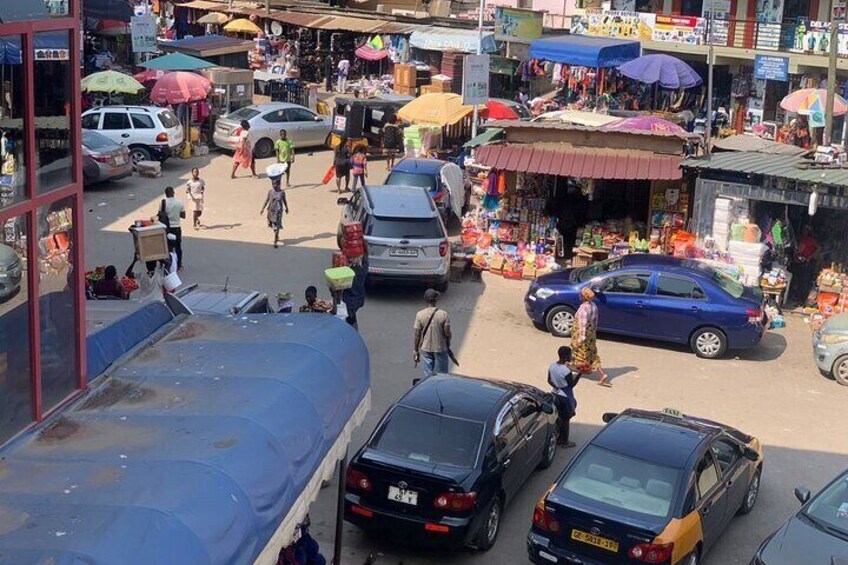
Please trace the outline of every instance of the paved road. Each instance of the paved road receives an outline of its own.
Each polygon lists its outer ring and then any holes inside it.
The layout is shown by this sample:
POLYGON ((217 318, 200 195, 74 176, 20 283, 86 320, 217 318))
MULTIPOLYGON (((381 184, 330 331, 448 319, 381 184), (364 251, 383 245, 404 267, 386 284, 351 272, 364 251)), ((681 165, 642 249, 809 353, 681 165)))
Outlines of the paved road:
MULTIPOLYGON (((599 429, 602 413, 632 406, 649 409, 671 407, 733 425, 762 438, 767 454, 760 499, 752 515, 734 520, 706 561, 708 565, 747 564, 760 541, 798 507, 791 490, 798 483, 816 489, 846 467, 848 448, 848 390, 819 376, 809 356, 809 331, 801 318, 791 318, 786 329, 768 333, 759 348, 722 361, 703 361, 681 348, 626 340, 602 340, 599 347, 605 364, 613 378, 614 387, 608 390, 583 380, 577 391, 579 409, 572 425, 573 439, 581 445, 599 429)), ((329 165, 331 155, 323 150, 311 155, 301 150, 296 163, 294 185, 287 195, 293 212, 286 218, 285 245, 277 251, 271 247, 271 234, 258 212, 270 183, 265 179, 229 179, 230 158, 224 154, 166 163, 162 179, 130 179, 89 189, 86 195, 86 264, 115 263, 122 270, 131 257, 131 240, 125 229, 134 218, 153 215, 165 185, 184 183, 191 166, 200 166, 209 188, 204 220, 209 228, 196 232, 187 228, 184 241, 187 282, 223 282, 270 292, 292 290, 298 298, 306 285, 322 283, 322 271, 329 263, 339 213, 335 194, 317 184, 329 165)), ((534 329, 523 313, 522 298, 526 283, 485 276, 482 284, 467 282, 452 285, 442 305, 451 312, 463 374, 518 380, 544 386, 546 368, 561 341, 534 329)), ((358 449, 387 407, 407 389, 416 372, 410 360, 412 319, 421 302, 421 290, 389 290, 371 293, 360 315, 361 331, 371 350, 373 409, 353 440, 358 449)), ((377 563, 510 565, 527 562, 524 543, 536 499, 555 478, 572 453, 560 451, 552 468, 535 474, 508 509, 496 547, 488 553, 436 553, 413 550, 368 537, 346 525, 343 563, 360 565, 370 551, 383 554, 377 563)), ((326 489, 312 509, 313 530, 326 552, 332 545, 335 488, 326 489)), ((372 181, 383 179, 382 161, 371 163, 372 181)))

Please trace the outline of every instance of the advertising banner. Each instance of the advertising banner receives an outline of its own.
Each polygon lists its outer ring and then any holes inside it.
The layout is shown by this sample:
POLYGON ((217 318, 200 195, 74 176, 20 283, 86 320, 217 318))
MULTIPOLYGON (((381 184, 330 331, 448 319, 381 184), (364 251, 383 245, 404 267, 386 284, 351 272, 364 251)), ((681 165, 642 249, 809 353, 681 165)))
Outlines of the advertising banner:
POLYGON ((490 55, 465 55, 463 62, 463 84, 462 93, 464 105, 468 105, 485 104, 489 98, 489 79, 490 55))
POLYGON ((788 57, 783 57, 757 54, 755 57, 754 72, 754 77, 757 79, 772 80, 786 82, 788 78, 789 61, 788 57))
MULTIPOLYGON (((810 21, 801 19, 795 27, 795 31, 792 44, 791 51, 798 52, 824 54, 829 53, 830 43, 830 22, 810 21)), ((848 55, 848 25, 844 24, 839 24, 838 45, 838 53, 843 56, 848 55)))
POLYGON ((499 41, 520 42, 528 42, 542 37, 544 13, 532 11, 498 6, 495 10, 495 39, 499 41))
POLYGON ((703 44, 704 42, 706 28, 704 19, 696 17, 657 15, 652 40, 660 42, 664 42, 679 43, 691 45, 703 44))
POLYGON ((156 52, 156 39, 157 29, 156 22, 153 16, 133 16, 131 19, 131 32, 132 48, 135 53, 152 52, 156 52))
POLYGON ((597 11, 593 12, 587 11, 586 15, 572 17, 571 34, 639 40, 652 40, 656 15, 647 13, 609 11, 605 12, 597 11))
MULTIPOLYGON (((713 10, 712 33, 713 45, 725 46, 728 44, 729 30, 729 22, 733 16, 731 12, 732 0, 713 0, 704 3, 702 14, 705 21, 705 25, 709 25, 710 11, 710 6, 713 10)), ((708 43, 707 39, 704 43, 708 43)))

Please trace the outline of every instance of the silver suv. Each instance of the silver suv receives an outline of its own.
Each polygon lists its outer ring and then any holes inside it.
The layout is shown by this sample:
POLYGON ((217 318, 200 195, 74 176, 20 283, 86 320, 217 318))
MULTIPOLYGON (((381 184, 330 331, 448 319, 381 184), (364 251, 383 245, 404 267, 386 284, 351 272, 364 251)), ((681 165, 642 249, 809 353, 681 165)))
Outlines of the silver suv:
MULTIPOLYGON (((368 282, 394 282, 432 285, 442 292, 447 288, 451 254, 447 231, 435 204, 425 188, 408 186, 369 186, 353 194, 350 199, 338 198, 338 204, 344 206, 342 221, 362 221, 368 256, 368 282)), ((338 237, 341 244, 342 226, 340 222, 338 237)))

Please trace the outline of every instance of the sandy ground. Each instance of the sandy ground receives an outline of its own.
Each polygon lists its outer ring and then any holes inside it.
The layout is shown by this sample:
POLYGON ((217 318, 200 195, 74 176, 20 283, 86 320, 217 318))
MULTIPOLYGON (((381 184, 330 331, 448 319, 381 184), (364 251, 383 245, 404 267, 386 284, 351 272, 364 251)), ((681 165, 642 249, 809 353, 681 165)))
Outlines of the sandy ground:
MULTIPOLYGON (((809 329, 801 318, 792 317, 787 328, 768 333, 759 347, 719 361, 703 361, 681 347, 631 340, 605 339, 598 345, 615 387, 606 389, 584 380, 576 391, 580 407, 572 425, 572 439, 581 445, 599 429, 602 413, 632 407, 655 409, 670 407, 732 425, 762 438, 767 456, 760 498, 752 515, 734 519, 704 563, 711 565, 747 564, 762 539, 799 507, 791 491, 799 483, 815 490, 847 466, 848 390, 819 375, 811 359, 809 329)), ((132 257, 131 239, 126 229, 134 218, 153 216, 166 185, 177 185, 179 194, 192 166, 200 167, 208 188, 203 230, 195 231, 184 223, 185 282, 224 283, 273 293, 290 289, 299 300, 306 285, 323 283, 322 270, 328 266, 339 215, 336 193, 319 184, 332 159, 329 152, 300 150, 294 167, 293 186, 287 193, 292 213, 286 217, 283 247, 275 251, 271 245, 271 233, 259 211, 270 184, 267 179, 229 178, 231 158, 215 151, 208 157, 168 161, 160 179, 133 178, 89 188, 86 193, 86 266, 114 263, 121 272, 132 257)), ((461 374, 517 380, 544 386, 546 369, 561 341, 535 329, 524 314, 522 299, 527 284, 485 275, 482 283, 452 284, 441 305, 451 313, 461 374)), ((359 447, 389 405, 405 391, 418 371, 411 363, 411 324, 421 301, 421 289, 389 289, 372 292, 359 316, 361 332, 371 352, 373 409, 355 436, 353 450, 359 447)), ((382 554, 377 563, 479 563, 502 565, 527 562, 525 540, 536 500, 558 474, 573 453, 560 450, 552 469, 534 474, 506 512, 496 548, 487 553, 436 553, 400 547, 362 534, 345 524, 344 563, 361 564, 369 552, 382 554)), ((331 553, 336 488, 328 488, 312 508, 313 531, 326 554, 331 553)), ((386 173, 383 161, 373 161, 369 181, 380 182, 386 173)), ((257 165, 262 172, 270 161, 257 165)))

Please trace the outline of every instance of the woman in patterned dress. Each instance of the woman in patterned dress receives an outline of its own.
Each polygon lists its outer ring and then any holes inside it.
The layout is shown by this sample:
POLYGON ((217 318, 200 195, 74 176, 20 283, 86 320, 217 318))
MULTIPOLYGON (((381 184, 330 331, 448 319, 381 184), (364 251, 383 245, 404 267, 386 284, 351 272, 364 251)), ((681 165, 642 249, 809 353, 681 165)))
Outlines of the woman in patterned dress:
POLYGON ((571 345, 573 353, 573 366, 575 373, 588 374, 596 372, 601 376, 598 385, 610 387, 609 378, 601 366, 601 361, 597 350, 596 337, 598 318, 598 308, 594 303, 595 293, 588 287, 584 287, 581 291, 580 295, 582 303, 575 315, 575 322, 572 328, 572 340, 571 345))

